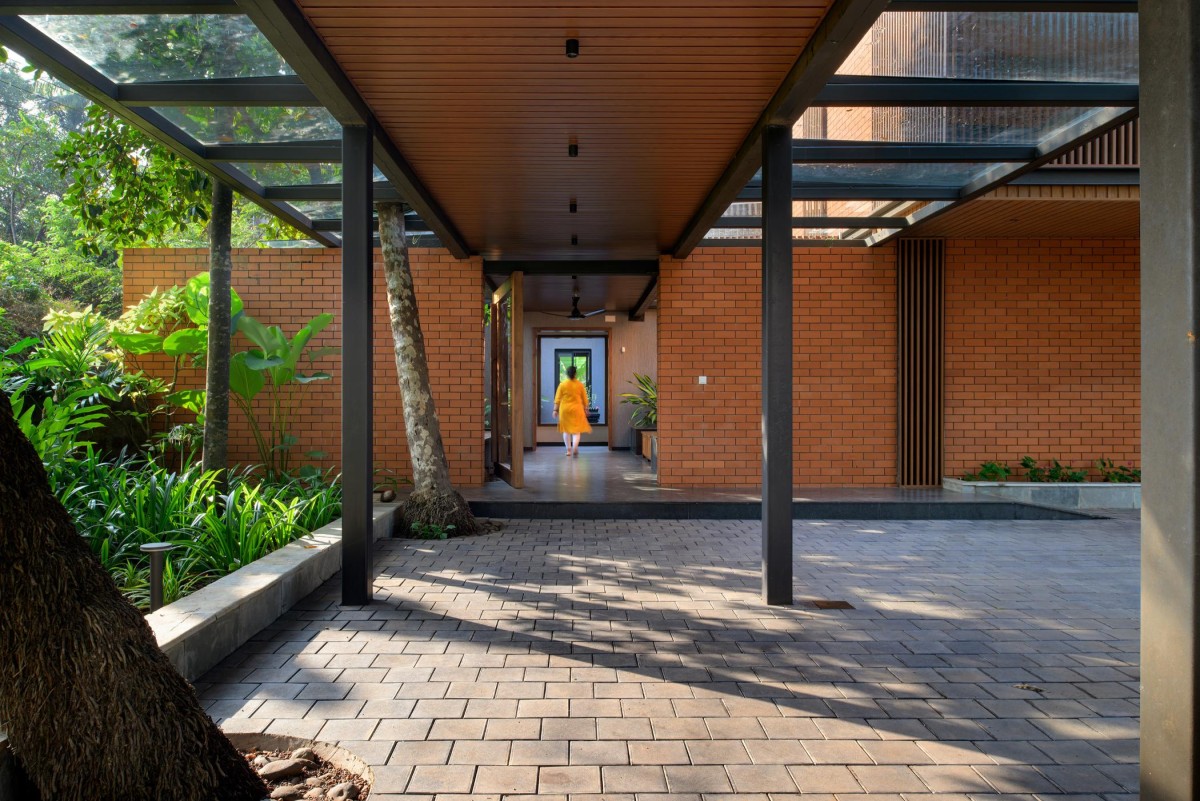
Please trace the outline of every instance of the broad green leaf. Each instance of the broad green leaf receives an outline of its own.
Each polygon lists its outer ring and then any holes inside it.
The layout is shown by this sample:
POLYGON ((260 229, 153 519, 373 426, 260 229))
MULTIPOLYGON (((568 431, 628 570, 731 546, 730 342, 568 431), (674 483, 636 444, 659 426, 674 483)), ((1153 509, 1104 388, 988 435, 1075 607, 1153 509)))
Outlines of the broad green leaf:
POLYGON ((321 380, 329 380, 332 376, 324 371, 307 375, 297 374, 293 377, 297 383, 306 384, 321 380))
POLYGON ((137 354, 157 353, 163 350, 164 338, 156 334, 144 333, 128 333, 114 332, 110 335, 113 343, 128 353, 137 354))
POLYGON ((200 414, 204 411, 206 400, 206 392, 202 390, 182 390, 170 394, 166 396, 165 400, 169 403, 183 409, 200 414))
POLYGON ((183 329, 171 333, 163 342, 163 352, 172 357, 194 354, 201 354, 207 352, 207 332, 200 329, 183 329))
MULTIPOLYGON (((206 273, 199 273, 191 278, 185 287, 184 300, 186 310, 190 319, 198 326, 207 326, 209 321, 208 311, 210 299, 210 275, 206 273)), ((231 316, 235 317, 243 311, 243 303, 236 291, 231 288, 231 316)))
POLYGON ((250 353, 246 353, 244 363, 250 370, 261 371, 268 370, 283 364, 284 360, 280 357, 276 356, 268 358, 264 358, 258 354, 250 353))
POLYGON ((251 368, 246 363, 251 354, 244 352, 235 354, 231 357, 230 380, 230 389, 248 403, 264 388, 265 380, 262 372, 251 368))

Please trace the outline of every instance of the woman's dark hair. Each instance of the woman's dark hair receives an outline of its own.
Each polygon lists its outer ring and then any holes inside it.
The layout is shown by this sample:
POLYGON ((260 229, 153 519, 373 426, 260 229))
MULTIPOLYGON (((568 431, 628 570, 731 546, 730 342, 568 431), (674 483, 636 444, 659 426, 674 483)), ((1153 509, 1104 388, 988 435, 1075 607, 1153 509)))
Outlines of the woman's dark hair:
POLYGON ((575 365, 569 365, 566 369, 566 374, 568 379, 575 379, 577 372, 575 365))

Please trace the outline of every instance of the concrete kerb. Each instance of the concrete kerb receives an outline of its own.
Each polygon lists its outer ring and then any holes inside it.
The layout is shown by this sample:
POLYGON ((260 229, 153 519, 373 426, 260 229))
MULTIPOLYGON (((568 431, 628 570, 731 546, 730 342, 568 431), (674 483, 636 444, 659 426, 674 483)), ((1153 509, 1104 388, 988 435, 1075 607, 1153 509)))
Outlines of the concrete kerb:
POLYGON ((993 497, 1019 502, 1066 509, 1141 509, 1141 483, 1101 483, 1097 482, 1063 483, 1003 482, 966 481, 949 477, 943 477, 943 488, 949 491, 993 497))
MULTIPOLYGON (((160 646, 179 672, 190 681, 194 681, 335 574, 341 567, 341 520, 337 520, 278 550, 147 616, 160 646)), ((373 513, 375 540, 391 536, 397 504, 376 504, 373 513)))

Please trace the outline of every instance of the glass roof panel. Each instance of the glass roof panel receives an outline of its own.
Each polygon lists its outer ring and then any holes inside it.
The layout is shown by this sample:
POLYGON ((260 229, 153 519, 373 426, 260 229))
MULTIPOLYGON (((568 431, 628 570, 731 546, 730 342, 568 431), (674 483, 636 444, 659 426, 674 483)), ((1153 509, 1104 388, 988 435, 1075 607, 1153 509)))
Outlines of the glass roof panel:
POLYGON ((884 13, 839 69, 840 74, 966 79, 1119 82, 1137 83, 1138 73, 1138 19, 1136 14, 1109 13, 1049 12, 888 11, 884 13))
POLYGON ((820 164, 794 164, 792 170, 793 181, 797 183, 818 184, 846 184, 876 186, 937 186, 956 187, 964 185, 977 175, 991 167, 992 163, 859 163, 849 164, 824 163, 820 164))
MULTIPOLYGON (((792 233, 792 239, 817 240, 829 240, 833 242, 840 240, 852 241, 864 238, 878 232, 878 228, 869 230, 845 228, 793 228, 792 233)), ((761 242, 762 236, 761 228, 713 228, 706 234, 705 239, 745 239, 749 245, 761 242)))
MULTIPOLYGON (((279 186, 336 184, 342 181, 342 165, 335 163, 309 163, 257 162, 255 163, 233 163, 232 166, 245 173, 263 186, 279 186)), ((388 179, 376 166, 373 170, 373 181, 384 182, 388 179)))
MULTIPOLYGON (((903 218, 927 204, 929 201, 915 200, 797 200, 793 201, 793 217, 853 217, 874 216, 903 218)), ((744 201, 730 205, 723 216, 732 217, 761 217, 762 205, 760 201, 744 201)))
POLYGON ((309 142, 340 139, 342 128, 326 109, 314 107, 294 108, 268 107, 161 107, 154 110, 204 144, 309 142))
POLYGON ((340 219, 342 215, 342 201, 289 201, 289 204, 297 210, 311 219, 340 219))
POLYGON ((808 109, 793 127, 793 136, 802 139, 824 139, 869 142, 1036 145, 1057 131, 1106 109, 1083 107, 917 107, 887 106, 883 107, 817 107, 808 109))
POLYGON ((247 17, 240 15, 149 15, 30 15, 23 18, 109 78, 118 82, 160 81, 167 80, 257 77, 294 74, 292 70, 247 17))

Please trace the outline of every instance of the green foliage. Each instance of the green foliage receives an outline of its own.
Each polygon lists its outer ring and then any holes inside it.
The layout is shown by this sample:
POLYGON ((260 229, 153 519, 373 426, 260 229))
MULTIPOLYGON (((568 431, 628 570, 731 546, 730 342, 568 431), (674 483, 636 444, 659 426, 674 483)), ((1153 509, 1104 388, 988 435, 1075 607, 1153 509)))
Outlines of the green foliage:
POLYGON ((963 480, 968 481, 983 481, 1002 482, 1007 480, 1008 476, 1012 473, 1012 469, 1006 464, 993 461, 983 462, 978 472, 974 473, 968 473, 963 476, 963 480))
POLYGON ((186 230, 192 224, 205 222, 208 218, 209 178, 172 152, 148 139, 139 131, 99 106, 90 106, 82 131, 70 134, 57 151, 54 163, 60 174, 71 182, 63 198, 79 219, 81 229, 90 237, 91 246, 118 249, 159 242, 169 233, 186 230))
POLYGON ((1087 477, 1087 469, 1076 470, 1068 466, 1064 466, 1057 460, 1051 460, 1049 467, 1041 467, 1036 460, 1029 456, 1024 456, 1021 461, 1021 465, 1026 471, 1029 482, 1077 483, 1085 481, 1087 477))
POLYGON ((420 539, 439 540, 447 540, 451 535, 457 526, 451 525, 444 526, 434 523, 427 523, 415 522, 410 525, 410 530, 414 538, 420 539))
POLYGON ((1141 469, 1128 465, 1115 465, 1113 461, 1104 457, 1096 462, 1097 469, 1102 475, 1105 482, 1114 483, 1139 483, 1141 479, 1141 469))
POLYGON ((248 418, 262 464, 268 476, 286 475, 291 471, 291 452, 299 440, 291 433, 291 424, 299 399, 299 392, 303 386, 316 381, 327 380, 332 376, 325 372, 300 373, 298 369, 301 358, 306 356, 310 362, 332 354, 336 349, 308 349, 311 340, 333 321, 332 314, 321 314, 316 316, 289 339, 280 327, 263 325, 248 315, 241 315, 236 328, 256 346, 252 350, 235 353, 231 358, 230 385, 232 397, 248 418), (255 398, 266 390, 269 411, 261 417, 254 404, 255 398))
POLYGON ((104 461, 88 450, 81 459, 50 466, 51 485, 72 516, 80 532, 128 598, 143 608, 148 606, 148 560, 137 548, 147 542, 168 541, 180 547, 170 556, 164 596, 168 603, 336 519, 341 513, 341 489, 336 480, 262 483, 245 471, 232 475, 228 493, 218 494, 215 474, 192 466, 177 473, 152 463, 123 459, 104 461))
POLYGON ((632 425, 636 428, 655 428, 657 424, 657 385, 655 380, 650 376, 634 373, 634 383, 638 390, 636 393, 622 393, 620 397, 623 404, 629 404, 635 407, 632 419, 632 425))

